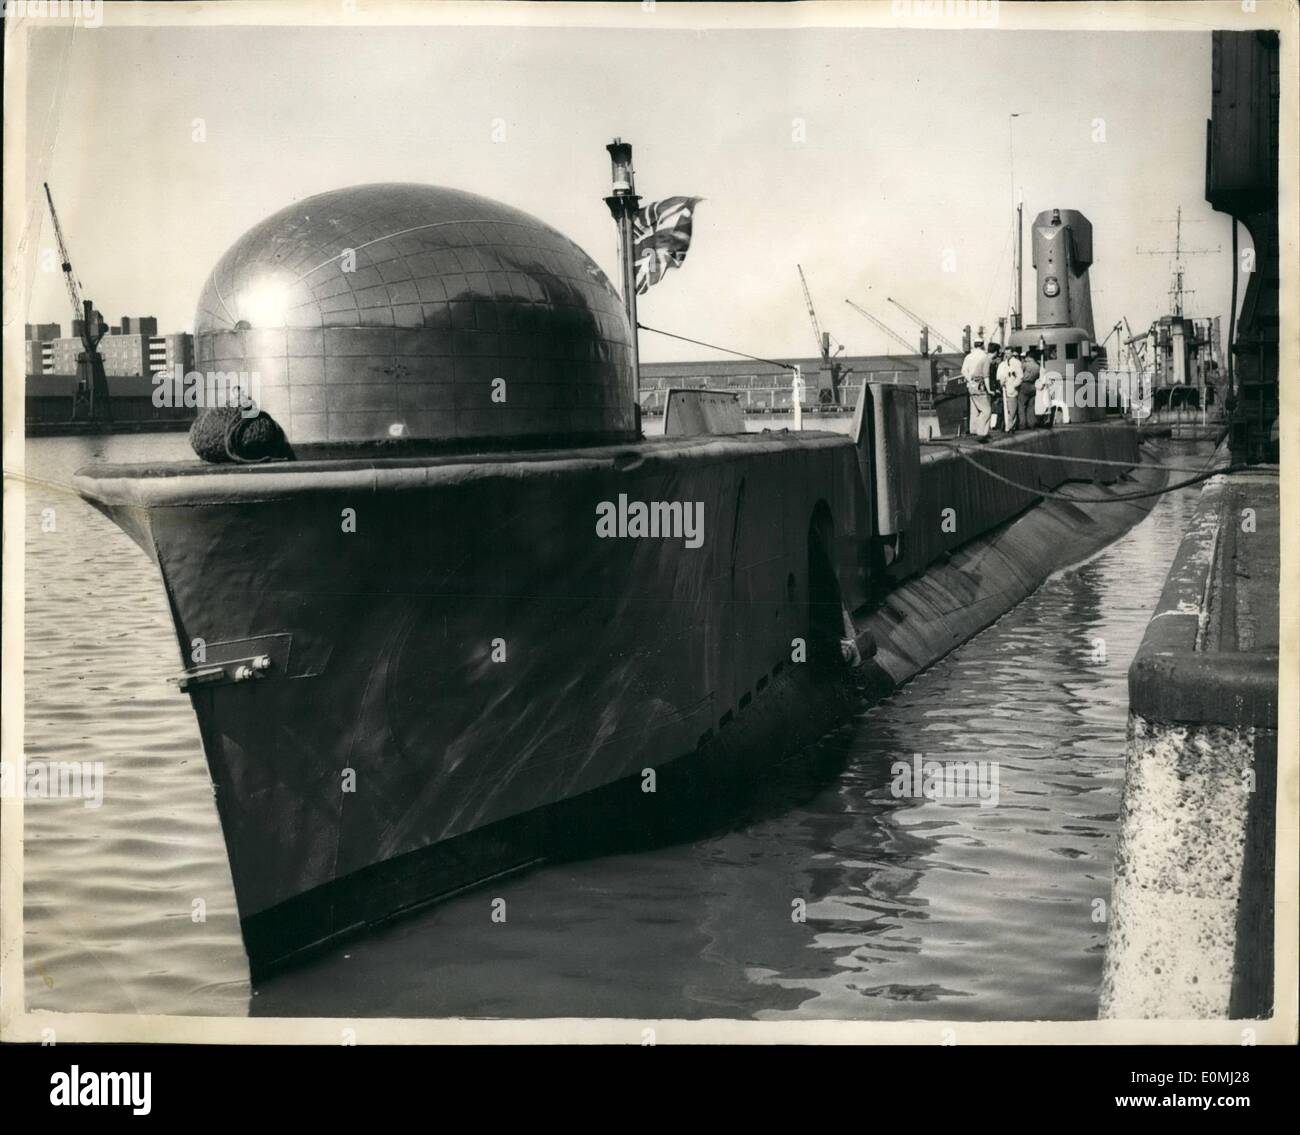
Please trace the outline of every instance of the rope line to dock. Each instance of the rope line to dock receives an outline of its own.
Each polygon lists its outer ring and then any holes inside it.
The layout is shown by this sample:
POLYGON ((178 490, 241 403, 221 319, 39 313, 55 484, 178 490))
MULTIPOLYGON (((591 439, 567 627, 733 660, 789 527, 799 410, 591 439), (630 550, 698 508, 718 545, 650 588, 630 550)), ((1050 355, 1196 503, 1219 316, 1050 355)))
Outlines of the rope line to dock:
MULTIPOLYGON (((1249 467, 1244 463, 1206 470, 1184 480, 1156 489, 1135 493, 1118 494, 1104 497, 1082 497, 1028 485, 998 473, 983 465, 964 449, 953 446, 954 451, 978 470, 994 479, 1034 496, 1057 499, 1079 504, 1119 503, 1159 496, 1185 488, 1217 476, 1239 472, 1249 467)), ((1082 462, 1088 462, 1088 458, 1078 458, 1082 462)))
POLYGON ((4 467, 3 472, 4 481, 12 481, 30 485, 35 485, 62 492, 75 496, 79 495, 71 482, 55 481, 22 472, 10 467, 4 467))
POLYGON ((791 364, 757 356, 729 348, 654 328, 637 322, 638 329, 734 355, 739 357, 772 365, 785 370, 796 370, 797 368, 791 364))
MULTIPOLYGON (((1084 462, 1094 465, 1103 465, 1126 468, 1134 468, 1134 463, 1130 461, 1084 457, 1076 457, 999 448, 991 451, 999 455, 1048 461, 1067 462, 1084 462)), ((1168 471, 1197 474, 1205 471, 1207 465, 1200 465, 1189 467, 1143 462, 1143 467, 1168 471)), ((923 439, 920 444, 951 448, 956 448, 955 443, 932 439, 923 439)))

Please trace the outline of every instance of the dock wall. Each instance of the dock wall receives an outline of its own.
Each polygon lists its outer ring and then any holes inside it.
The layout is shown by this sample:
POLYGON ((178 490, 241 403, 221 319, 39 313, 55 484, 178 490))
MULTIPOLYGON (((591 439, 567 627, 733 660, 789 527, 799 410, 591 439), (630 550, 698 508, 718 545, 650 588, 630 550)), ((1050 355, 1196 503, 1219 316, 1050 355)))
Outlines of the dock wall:
POLYGON ((1100 1012, 1110 1018, 1262 1018, 1272 1014, 1273 900, 1276 789, 1278 657, 1278 486, 1275 466, 1208 481, 1170 571, 1163 594, 1130 670, 1129 738, 1100 1012))

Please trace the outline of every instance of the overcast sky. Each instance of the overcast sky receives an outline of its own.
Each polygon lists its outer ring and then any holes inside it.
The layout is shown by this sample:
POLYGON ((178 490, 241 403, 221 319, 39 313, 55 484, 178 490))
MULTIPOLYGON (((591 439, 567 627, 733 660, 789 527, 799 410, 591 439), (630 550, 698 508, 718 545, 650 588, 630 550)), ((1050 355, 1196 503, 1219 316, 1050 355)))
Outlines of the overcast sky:
MULTIPOLYGON (((794 265, 804 265, 823 326, 855 353, 884 352, 888 340, 843 303, 852 297, 911 339, 915 329, 885 298, 896 296, 951 337, 1007 311, 1015 185, 1024 195, 1026 218, 1051 207, 1079 209, 1094 222, 1094 303, 1099 338, 1122 315, 1138 330, 1167 310, 1171 257, 1137 252, 1173 246, 1175 209, 1183 207, 1186 244, 1223 251, 1188 259, 1189 313, 1226 316, 1230 284, 1230 222, 1204 202, 1205 123, 1211 101, 1209 32, 789 31, 192 28, 35 30, 29 81, 29 186, 50 179, 77 275, 110 323, 127 314, 156 314, 162 330, 190 330, 201 285, 218 258, 247 228, 293 200, 336 187, 377 181, 417 181, 468 189, 524 208, 575 239, 617 280, 615 233, 602 197, 610 190, 606 143, 617 134, 634 143, 638 190, 647 200, 678 194, 703 196, 687 264, 641 299, 642 322, 761 355, 809 355, 815 348, 794 265), (194 141, 195 119, 202 119, 207 140, 194 141)), ((33 259, 29 321, 70 322, 62 282, 33 259)), ((645 334, 641 346, 646 359, 700 358, 701 349, 645 334)), ((53 248, 52 229, 42 207, 32 248, 53 248)), ((1026 268, 1027 316, 1033 320, 1033 277, 1026 268)))

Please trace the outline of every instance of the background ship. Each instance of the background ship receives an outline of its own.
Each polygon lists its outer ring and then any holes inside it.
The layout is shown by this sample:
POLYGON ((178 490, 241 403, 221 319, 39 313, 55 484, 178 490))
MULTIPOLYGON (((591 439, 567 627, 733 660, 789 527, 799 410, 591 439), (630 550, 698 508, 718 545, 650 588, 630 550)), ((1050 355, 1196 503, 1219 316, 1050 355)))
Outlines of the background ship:
POLYGON ((1134 402, 1134 415, 1150 427, 1168 428, 1176 438, 1212 438, 1221 433, 1228 385, 1222 367, 1220 317, 1197 317, 1186 314, 1185 255, 1217 250, 1185 250, 1182 239, 1182 211, 1179 207, 1175 220, 1176 232, 1171 282, 1169 313, 1154 320, 1143 335, 1130 335, 1125 341, 1139 375, 1141 397, 1134 402))

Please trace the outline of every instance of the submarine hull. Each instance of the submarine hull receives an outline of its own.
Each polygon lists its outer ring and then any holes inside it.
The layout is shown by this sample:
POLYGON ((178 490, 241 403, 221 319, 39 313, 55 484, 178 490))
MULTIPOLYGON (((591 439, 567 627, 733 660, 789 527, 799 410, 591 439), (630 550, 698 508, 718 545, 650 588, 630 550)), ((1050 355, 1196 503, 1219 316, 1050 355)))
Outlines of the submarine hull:
MULTIPOLYGON (((887 593, 1028 511, 1045 491, 1071 480, 1113 481, 1138 457, 1138 431, 1115 421, 1010 436, 976 451, 990 478, 950 448, 932 448, 907 475, 917 479, 914 512, 883 557, 862 446, 846 435, 766 433, 667 439, 585 450, 247 466, 94 467, 77 474, 77 489, 134 537, 160 567, 216 796, 251 966, 256 973, 349 931, 519 867, 679 821, 842 721, 856 688, 872 676, 871 637, 907 637, 906 606, 861 632, 887 593), (696 532, 601 534, 608 506, 636 502, 689 502, 698 508, 696 532), (1013 460, 1030 451, 1048 461, 1013 460)), ((981 578, 995 560, 975 555, 967 572, 972 633, 1011 605, 1006 578, 981 578)), ((951 627, 942 647, 913 649, 922 666, 959 641, 951 627)), ((1031 590, 1046 574, 1046 559, 1018 582, 1031 590)))
POLYGON ((842 613, 864 601, 855 558, 870 523, 853 444, 842 436, 780 440, 743 435, 491 460, 328 462, 122 476, 100 469, 82 491, 135 537, 161 569, 216 794, 250 958, 258 970, 303 947, 547 854, 571 818, 539 815, 551 806, 630 780, 645 812, 676 806, 653 779, 667 763, 705 751, 733 765, 822 731, 840 694, 842 613), (694 533, 601 535, 601 506, 621 501, 695 504, 694 533))

